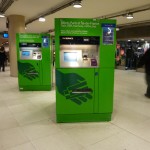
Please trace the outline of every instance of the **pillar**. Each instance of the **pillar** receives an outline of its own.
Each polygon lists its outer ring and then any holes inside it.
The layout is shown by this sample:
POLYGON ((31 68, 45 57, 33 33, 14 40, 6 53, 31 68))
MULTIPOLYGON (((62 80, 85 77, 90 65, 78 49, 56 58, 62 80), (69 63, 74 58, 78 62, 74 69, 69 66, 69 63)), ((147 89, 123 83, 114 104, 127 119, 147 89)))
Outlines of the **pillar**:
POLYGON ((16 43, 16 33, 25 33, 25 17, 20 15, 11 15, 9 16, 8 17, 8 26, 9 42, 9 47, 10 63, 10 76, 15 77, 17 77, 18 73, 17 62, 17 58, 16 43))

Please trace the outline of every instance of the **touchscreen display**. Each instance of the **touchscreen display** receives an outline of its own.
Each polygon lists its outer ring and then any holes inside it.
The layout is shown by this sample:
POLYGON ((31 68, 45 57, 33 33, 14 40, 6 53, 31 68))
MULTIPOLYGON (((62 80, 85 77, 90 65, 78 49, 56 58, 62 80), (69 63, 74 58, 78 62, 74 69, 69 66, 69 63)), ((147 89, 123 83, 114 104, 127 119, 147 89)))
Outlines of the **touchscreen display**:
POLYGON ((26 57, 30 56, 30 51, 22 51, 22 56, 26 57))
POLYGON ((64 62, 77 62, 77 54, 79 53, 75 52, 64 52, 64 62))

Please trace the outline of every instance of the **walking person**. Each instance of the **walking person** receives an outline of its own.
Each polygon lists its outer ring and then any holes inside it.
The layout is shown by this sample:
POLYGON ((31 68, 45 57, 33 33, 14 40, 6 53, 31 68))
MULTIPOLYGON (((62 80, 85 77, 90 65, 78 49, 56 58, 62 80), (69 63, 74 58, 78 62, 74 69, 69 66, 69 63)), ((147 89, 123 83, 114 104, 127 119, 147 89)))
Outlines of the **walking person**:
POLYGON ((6 56, 4 47, 2 47, 4 46, 0 47, 0 71, 4 71, 3 72, 5 71, 5 64, 6 56))
POLYGON ((141 58, 138 64, 138 68, 139 67, 145 66, 146 80, 147 86, 147 90, 145 94, 146 97, 150 98, 150 47, 141 58))

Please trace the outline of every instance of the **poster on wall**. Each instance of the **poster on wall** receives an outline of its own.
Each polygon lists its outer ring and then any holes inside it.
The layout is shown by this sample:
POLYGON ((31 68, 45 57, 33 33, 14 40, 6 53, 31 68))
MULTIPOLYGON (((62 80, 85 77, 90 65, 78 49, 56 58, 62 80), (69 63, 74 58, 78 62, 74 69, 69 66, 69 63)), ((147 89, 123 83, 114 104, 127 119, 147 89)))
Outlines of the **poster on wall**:
POLYGON ((102 24, 102 28, 103 38, 103 44, 106 45, 113 45, 114 43, 114 34, 115 24, 102 24))

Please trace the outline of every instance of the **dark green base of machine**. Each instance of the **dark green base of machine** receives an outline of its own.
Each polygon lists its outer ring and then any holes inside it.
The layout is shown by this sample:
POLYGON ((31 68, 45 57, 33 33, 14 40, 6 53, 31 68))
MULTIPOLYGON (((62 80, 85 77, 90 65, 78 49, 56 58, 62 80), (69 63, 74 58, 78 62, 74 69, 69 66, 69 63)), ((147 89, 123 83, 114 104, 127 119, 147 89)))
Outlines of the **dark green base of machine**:
POLYGON ((19 90, 22 91, 50 91, 51 90, 51 86, 50 85, 40 86, 36 85, 35 87, 35 85, 33 86, 29 85, 31 86, 19 86, 19 90))
POLYGON ((111 113, 105 113, 103 114, 67 114, 69 115, 65 114, 61 115, 60 114, 58 115, 57 113, 57 122, 60 123, 75 122, 96 122, 107 121, 111 121, 111 113))

